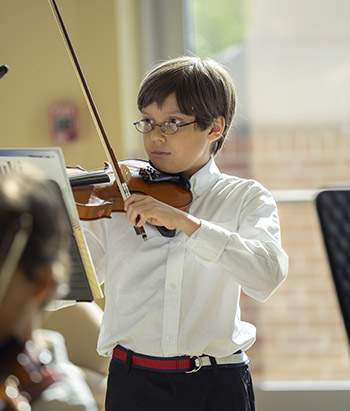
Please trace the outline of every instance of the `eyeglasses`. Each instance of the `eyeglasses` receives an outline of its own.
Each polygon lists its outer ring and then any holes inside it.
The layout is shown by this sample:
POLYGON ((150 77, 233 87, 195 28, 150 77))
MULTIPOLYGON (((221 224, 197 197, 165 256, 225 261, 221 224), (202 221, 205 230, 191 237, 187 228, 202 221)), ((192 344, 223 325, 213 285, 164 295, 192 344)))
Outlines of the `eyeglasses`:
POLYGON ((174 134, 179 131, 179 129, 185 126, 190 125, 196 123, 196 120, 195 120, 191 122, 179 125, 176 120, 166 121, 160 125, 155 123, 154 121, 147 119, 143 120, 143 119, 133 123, 137 131, 141 133, 147 133, 151 132, 154 128, 156 126, 158 126, 162 132, 163 133, 167 135, 171 135, 174 134))

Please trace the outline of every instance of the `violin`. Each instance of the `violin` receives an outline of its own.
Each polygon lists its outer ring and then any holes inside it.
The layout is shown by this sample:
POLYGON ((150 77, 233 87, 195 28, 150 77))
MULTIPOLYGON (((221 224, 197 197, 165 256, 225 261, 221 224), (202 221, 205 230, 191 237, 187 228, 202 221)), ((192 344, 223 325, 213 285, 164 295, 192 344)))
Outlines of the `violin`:
MULTIPOLYGON (((182 209, 188 208, 192 201, 192 195, 188 181, 184 184, 184 177, 177 178, 170 174, 167 183, 165 174, 149 165, 140 164, 141 160, 126 160, 128 164, 120 162, 129 171, 123 173, 109 141, 99 114, 81 68, 59 10, 55 0, 49 0, 52 10, 61 33, 91 114, 109 162, 105 172, 111 180, 103 183, 100 187, 91 186, 83 189, 78 186, 73 187, 73 194, 76 199, 78 211, 80 218, 88 220, 109 217, 112 211, 124 211, 123 202, 130 197, 132 192, 146 194, 175 207, 182 209)), ((172 238, 175 234, 175 230, 168 230, 164 227, 157 227, 161 234, 172 238)), ((142 236, 144 240, 148 239, 143 227, 134 227, 137 234, 142 236)), ((78 175, 87 171, 75 166, 75 172, 71 169, 69 173, 78 175)), ((90 179, 85 174, 84 178, 90 179)))
MULTIPOLYGON (((116 182, 112 168, 107 161, 103 171, 89 172, 80 167, 67 167, 67 174, 71 185, 79 216, 81 220, 95 220, 101 218, 110 218, 112 212, 124 212, 124 203, 116 182)), ((172 174, 164 173, 156 169, 148 161, 137 159, 128 159, 119 161, 119 166, 131 193, 145 194, 149 195, 158 200, 166 203, 181 210, 187 210, 192 201, 192 197, 189 180, 180 174, 172 174)))
POLYGON ((20 343, 16 338, 11 338, 0 347, 0 411, 21 410, 31 410, 30 404, 36 400, 43 391, 59 379, 58 375, 50 364, 52 357, 51 353, 47 350, 39 351, 33 341, 29 341, 25 344, 20 343))

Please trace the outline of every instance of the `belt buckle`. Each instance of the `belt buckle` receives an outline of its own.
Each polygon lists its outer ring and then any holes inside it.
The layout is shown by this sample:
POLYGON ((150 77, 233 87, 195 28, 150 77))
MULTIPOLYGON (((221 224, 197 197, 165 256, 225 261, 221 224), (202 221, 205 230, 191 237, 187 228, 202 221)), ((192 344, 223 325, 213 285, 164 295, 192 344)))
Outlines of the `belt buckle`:
POLYGON ((194 358, 196 368, 195 368, 192 370, 184 372, 189 374, 191 373, 195 373, 197 372, 202 368, 203 364, 202 358, 199 356, 193 356, 189 358, 193 359, 194 358), (198 365, 196 365, 196 360, 198 360, 198 365))

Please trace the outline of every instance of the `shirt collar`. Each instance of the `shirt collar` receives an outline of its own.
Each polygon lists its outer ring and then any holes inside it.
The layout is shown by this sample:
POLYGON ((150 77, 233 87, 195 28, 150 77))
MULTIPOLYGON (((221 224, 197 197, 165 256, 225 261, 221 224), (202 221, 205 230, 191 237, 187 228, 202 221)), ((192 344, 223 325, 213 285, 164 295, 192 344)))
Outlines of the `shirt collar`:
POLYGON ((217 167, 213 158, 211 158, 207 163, 190 178, 192 192, 198 196, 202 194, 209 188, 219 179, 220 173, 219 169, 217 167))

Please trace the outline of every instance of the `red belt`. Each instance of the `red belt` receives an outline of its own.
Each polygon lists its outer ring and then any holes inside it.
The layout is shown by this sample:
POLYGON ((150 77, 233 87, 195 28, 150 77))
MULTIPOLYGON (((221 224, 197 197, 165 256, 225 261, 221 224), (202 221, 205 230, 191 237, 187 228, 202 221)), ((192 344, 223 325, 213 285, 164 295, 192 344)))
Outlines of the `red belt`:
POLYGON ((119 362, 128 365, 128 364, 136 368, 146 369, 151 371, 166 372, 196 372, 200 367, 195 366, 195 359, 199 357, 182 356, 174 357, 156 357, 139 354, 126 349, 124 347, 117 345, 113 351, 113 358, 119 362))

